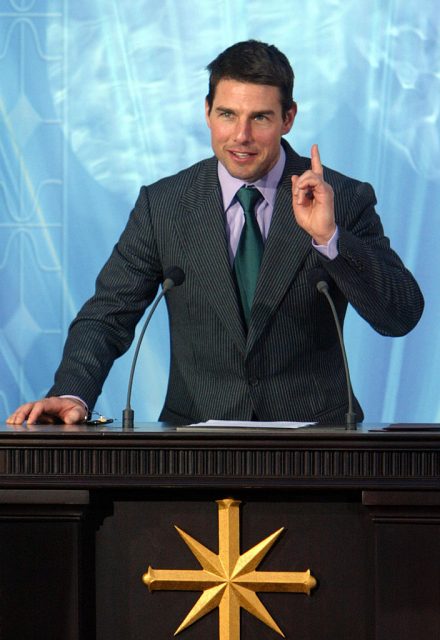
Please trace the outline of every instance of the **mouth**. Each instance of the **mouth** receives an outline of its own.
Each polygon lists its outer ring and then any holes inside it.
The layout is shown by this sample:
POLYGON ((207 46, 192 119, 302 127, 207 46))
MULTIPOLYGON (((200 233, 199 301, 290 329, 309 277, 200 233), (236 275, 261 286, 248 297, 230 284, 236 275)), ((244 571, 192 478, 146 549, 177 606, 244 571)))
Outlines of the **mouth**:
POLYGON ((234 150, 228 150, 229 154, 235 159, 239 161, 244 161, 253 158, 258 154, 256 153, 249 152, 234 150))

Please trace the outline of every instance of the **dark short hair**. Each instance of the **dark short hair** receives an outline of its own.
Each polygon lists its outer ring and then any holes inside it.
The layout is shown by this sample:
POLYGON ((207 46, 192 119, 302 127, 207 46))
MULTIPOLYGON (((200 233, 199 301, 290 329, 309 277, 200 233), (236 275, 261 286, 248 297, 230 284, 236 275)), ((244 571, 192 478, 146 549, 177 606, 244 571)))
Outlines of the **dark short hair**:
POLYGON ((269 85, 278 87, 280 91, 281 103, 283 118, 293 104, 293 98, 294 72, 286 56, 273 45, 254 40, 248 40, 232 45, 217 56, 207 67, 209 74, 209 91, 206 97, 209 108, 211 110, 215 95, 216 88, 220 80, 229 79, 256 84, 269 85))

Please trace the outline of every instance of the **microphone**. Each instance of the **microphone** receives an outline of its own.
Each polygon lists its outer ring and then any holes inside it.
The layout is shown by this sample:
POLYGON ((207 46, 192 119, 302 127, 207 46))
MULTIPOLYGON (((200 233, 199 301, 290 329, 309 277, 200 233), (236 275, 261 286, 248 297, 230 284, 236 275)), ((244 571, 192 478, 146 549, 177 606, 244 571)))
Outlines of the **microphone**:
POLYGON ((311 285, 316 287, 319 293, 323 294, 326 298, 331 308, 338 335, 344 365, 348 400, 348 410, 345 416, 346 420, 346 430, 356 430, 357 426, 357 416, 353 409, 353 394, 347 357, 343 337, 342 330, 334 303, 329 291, 329 286, 330 278, 326 271, 322 268, 318 267, 309 271, 308 278, 311 285))
POLYGON ((131 397, 134 374, 140 348, 144 335, 152 317, 158 305, 167 292, 176 286, 180 286, 185 281, 185 274, 180 267, 174 266, 166 270, 164 273, 165 278, 162 285, 162 290, 152 306, 140 334, 133 358, 128 385, 126 407, 123 411, 122 416, 122 425, 123 429, 133 429, 134 425, 134 412, 131 406, 131 397))

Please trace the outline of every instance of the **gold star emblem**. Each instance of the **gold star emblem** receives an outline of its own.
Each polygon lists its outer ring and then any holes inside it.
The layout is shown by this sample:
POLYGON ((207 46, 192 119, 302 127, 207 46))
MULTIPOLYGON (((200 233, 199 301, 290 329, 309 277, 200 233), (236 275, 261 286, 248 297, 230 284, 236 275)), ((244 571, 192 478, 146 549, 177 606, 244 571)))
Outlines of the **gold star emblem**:
POLYGON ((218 513, 219 553, 216 554, 176 526, 178 532, 199 562, 203 570, 155 570, 149 566, 148 572, 143 575, 143 581, 150 591, 159 590, 187 590, 194 591, 203 590, 202 594, 174 634, 174 636, 217 607, 219 608, 219 640, 240 640, 240 608, 245 609, 283 637, 285 636, 255 592, 293 592, 309 594, 316 585, 316 581, 309 571, 301 572, 270 572, 255 570, 284 529, 281 528, 243 554, 240 554, 239 509, 240 501, 229 499, 217 501, 218 513))

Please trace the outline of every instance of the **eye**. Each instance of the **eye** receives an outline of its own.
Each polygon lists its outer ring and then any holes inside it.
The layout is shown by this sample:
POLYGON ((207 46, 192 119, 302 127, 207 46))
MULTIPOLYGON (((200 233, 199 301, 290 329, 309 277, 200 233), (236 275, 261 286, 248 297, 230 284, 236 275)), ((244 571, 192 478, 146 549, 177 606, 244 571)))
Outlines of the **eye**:
POLYGON ((233 116, 233 112, 229 111, 222 111, 219 113, 219 117, 223 119, 231 119, 233 116))
POLYGON ((265 114, 257 114, 254 116, 254 120, 255 120, 258 122, 265 122, 269 120, 268 116, 265 114))

